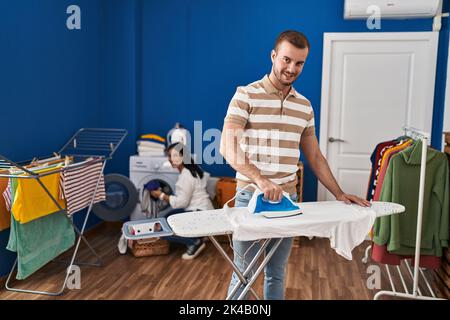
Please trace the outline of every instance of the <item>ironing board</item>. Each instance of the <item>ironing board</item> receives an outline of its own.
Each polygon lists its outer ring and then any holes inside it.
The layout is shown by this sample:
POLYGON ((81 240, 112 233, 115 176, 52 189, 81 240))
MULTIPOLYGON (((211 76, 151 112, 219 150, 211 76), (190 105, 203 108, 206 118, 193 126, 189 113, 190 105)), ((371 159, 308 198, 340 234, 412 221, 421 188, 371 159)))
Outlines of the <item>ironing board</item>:
MULTIPOLYGON (((351 254, 336 249, 338 240, 333 232, 325 232, 319 226, 328 225, 327 230, 335 230, 339 232, 339 227, 357 222, 361 219, 366 219, 361 223, 367 223, 367 231, 359 243, 364 240, 377 217, 405 212, 405 207, 396 203, 382 202, 373 202, 370 208, 362 207, 355 204, 348 205, 340 201, 325 201, 323 202, 304 202, 299 204, 303 210, 302 215, 273 219, 268 219, 261 216, 254 216, 249 213, 246 207, 238 208, 230 208, 190 212, 169 216, 167 222, 159 232, 150 232, 146 234, 141 234, 140 237, 159 237, 168 234, 172 234, 183 237, 208 237, 220 253, 231 266, 236 274, 239 280, 228 296, 227 300, 234 298, 239 288, 244 287, 237 299, 240 300, 244 299, 249 291, 259 300, 258 296, 251 287, 270 259, 280 244, 284 237, 306 236, 329 237, 332 248, 334 247, 337 253, 351 260, 351 254), (252 241, 262 241, 261 246, 244 272, 241 272, 214 237, 221 235, 232 235, 234 240, 252 241), (272 238, 276 238, 273 246, 258 265, 258 261, 272 238), (288 231, 281 232, 284 226, 289 226, 288 231), (256 271, 250 276, 251 272, 256 266, 256 271)), ((136 224, 142 225, 143 221, 131 221, 124 224, 123 232, 126 239, 137 239, 137 236, 130 233, 132 226, 136 224)), ((146 220, 152 225, 157 221, 163 224, 164 218, 146 220)))

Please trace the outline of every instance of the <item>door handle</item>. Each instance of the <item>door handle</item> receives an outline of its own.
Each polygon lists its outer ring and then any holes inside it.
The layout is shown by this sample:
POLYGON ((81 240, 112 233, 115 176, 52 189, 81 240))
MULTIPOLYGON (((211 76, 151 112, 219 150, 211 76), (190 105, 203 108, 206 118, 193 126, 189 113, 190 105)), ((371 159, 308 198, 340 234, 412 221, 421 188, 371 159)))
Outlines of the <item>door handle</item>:
POLYGON ((336 139, 332 137, 331 137, 327 140, 332 143, 333 142, 346 142, 344 140, 340 139, 336 139))

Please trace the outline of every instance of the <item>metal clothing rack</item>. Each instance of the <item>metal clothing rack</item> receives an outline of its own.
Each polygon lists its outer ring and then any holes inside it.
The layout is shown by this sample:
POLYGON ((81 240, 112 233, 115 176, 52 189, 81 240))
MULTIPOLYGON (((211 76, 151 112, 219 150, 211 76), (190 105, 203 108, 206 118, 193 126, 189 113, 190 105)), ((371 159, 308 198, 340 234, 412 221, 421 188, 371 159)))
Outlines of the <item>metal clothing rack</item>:
MULTIPOLYGON (((1 155, 0 156, 0 171, 15 169, 14 173, 0 174, 0 177, 7 178, 30 179, 35 179, 59 210, 58 212, 67 212, 67 210, 62 208, 41 180, 42 177, 60 172, 75 170, 95 163, 102 162, 102 168, 98 177, 94 191, 90 200, 88 208, 81 230, 75 225, 71 216, 64 214, 69 221, 78 235, 78 239, 67 270, 63 285, 60 290, 56 292, 40 291, 15 288, 9 285, 11 277, 18 263, 18 256, 16 259, 5 284, 6 290, 25 293, 40 294, 54 296, 61 295, 64 291, 76 257, 82 239, 89 249, 97 258, 97 263, 76 262, 80 265, 102 266, 101 259, 83 235, 94 201, 107 160, 110 160, 117 149, 127 135, 127 130, 121 129, 83 128, 75 133, 67 143, 63 146, 59 152, 55 154, 56 158, 72 157, 74 163, 51 171, 39 174, 30 169, 25 168, 26 162, 16 163, 1 155), (84 161, 90 158, 93 159, 89 161, 84 161)), ((52 260, 55 262, 67 262, 52 260)), ((42 158, 34 159, 38 160, 42 158)))
MULTIPOLYGON (((391 287, 392 290, 383 290, 376 293, 373 300, 377 300, 382 296, 390 296, 413 299, 428 300, 439 300, 433 291, 420 265, 420 256, 421 240, 422 226, 424 193, 426 166, 428 139, 430 138, 430 134, 411 127, 404 126, 403 129, 405 135, 414 139, 415 140, 422 140, 421 160, 418 204, 416 236, 415 253, 414 269, 413 273, 406 259, 403 262, 407 269, 409 274, 413 280, 413 284, 412 293, 409 293, 406 283, 399 266, 396 267, 400 277, 405 292, 398 292, 395 288, 391 274, 388 265, 385 265, 391 287), (432 296, 424 296, 419 288, 419 273, 423 278, 432 296)), ((363 264, 367 262, 371 246, 368 246, 365 252, 365 256, 362 260, 363 264)))

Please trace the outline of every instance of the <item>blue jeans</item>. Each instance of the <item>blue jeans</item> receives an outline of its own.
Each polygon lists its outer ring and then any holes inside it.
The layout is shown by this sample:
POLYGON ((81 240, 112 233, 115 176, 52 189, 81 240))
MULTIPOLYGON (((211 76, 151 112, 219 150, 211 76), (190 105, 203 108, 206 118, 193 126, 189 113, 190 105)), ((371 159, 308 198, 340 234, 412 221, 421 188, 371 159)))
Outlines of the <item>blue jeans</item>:
MULTIPOLYGON (((264 269, 264 300, 284 300, 284 284, 286 267, 292 245, 293 238, 284 238, 264 269)), ((258 242, 253 245, 254 241, 237 241, 233 240, 234 253, 234 262, 240 271, 243 273, 261 246, 258 242)), ((235 199, 235 207, 246 207, 251 199, 253 193, 249 191, 237 189, 238 196, 235 199)), ((229 295, 239 280, 235 272, 233 272, 228 291, 229 295)), ((265 255, 269 252, 273 245, 276 239, 272 239, 269 243, 265 250, 265 255)), ((237 299, 242 291, 242 286, 234 295, 233 299, 237 299)), ((290 196, 294 202, 299 198, 294 194, 290 196)), ((248 276, 252 276, 258 267, 254 267, 248 276)))
MULTIPOLYGON (((201 238, 189 238, 177 236, 168 236, 164 237, 164 239, 169 241, 183 244, 187 246, 192 246, 198 244, 199 239, 201 238)), ((187 211, 183 208, 181 209, 175 209, 171 211, 166 215, 166 220, 169 216, 173 215, 186 212, 187 211)))

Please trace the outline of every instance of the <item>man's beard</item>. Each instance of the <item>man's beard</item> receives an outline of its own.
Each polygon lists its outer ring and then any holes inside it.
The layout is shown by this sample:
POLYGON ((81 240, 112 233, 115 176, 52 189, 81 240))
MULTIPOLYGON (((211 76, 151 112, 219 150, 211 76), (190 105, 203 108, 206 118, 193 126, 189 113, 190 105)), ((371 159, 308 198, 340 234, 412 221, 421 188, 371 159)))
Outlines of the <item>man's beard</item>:
POLYGON ((296 79, 295 75, 291 78, 293 78, 293 80, 289 82, 282 80, 282 73, 275 69, 274 68, 274 72, 275 76, 278 80, 283 86, 291 86, 296 79))

